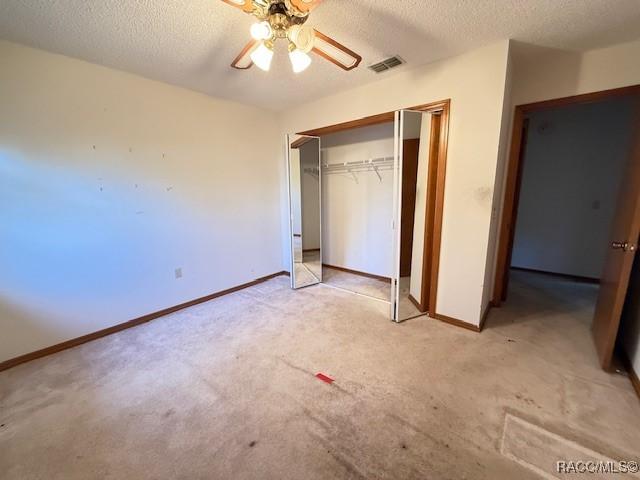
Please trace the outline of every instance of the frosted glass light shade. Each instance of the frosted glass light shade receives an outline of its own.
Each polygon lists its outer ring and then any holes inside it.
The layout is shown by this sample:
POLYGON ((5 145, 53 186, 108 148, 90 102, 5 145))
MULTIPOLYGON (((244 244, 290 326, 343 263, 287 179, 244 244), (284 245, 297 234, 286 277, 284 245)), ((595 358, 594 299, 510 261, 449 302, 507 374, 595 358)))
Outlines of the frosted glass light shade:
POLYGON ((263 22, 255 23, 250 27, 250 32, 252 37, 256 40, 265 40, 271 37, 272 33, 271 27, 268 22, 264 21, 263 22))
POLYGON ((311 63, 311 59, 309 55, 299 49, 295 49, 289 52, 289 57, 291 62, 294 73, 299 73, 307 69, 311 63))
POLYGON ((269 71, 274 53, 271 49, 266 46, 263 41, 250 55, 250 57, 254 64, 259 68, 265 71, 269 71))

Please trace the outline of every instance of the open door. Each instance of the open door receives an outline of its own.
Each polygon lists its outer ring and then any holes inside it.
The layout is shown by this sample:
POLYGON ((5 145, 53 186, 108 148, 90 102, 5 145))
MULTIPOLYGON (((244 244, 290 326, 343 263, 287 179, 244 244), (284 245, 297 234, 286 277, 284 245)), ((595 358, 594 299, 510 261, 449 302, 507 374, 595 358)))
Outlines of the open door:
POLYGON ((402 110, 395 113, 394 196, 393 217, 394 241, 394 259, 391 292, 391 318, 398 322, 433 312, 435 304, 435 284, 433 280, 437 267, 433 260, 435 248, 434 239, 439 240, 439 228, 436 229, 437 193, 444 185, 444 167, 441 163, 442 158, 439 151, 441 116, 441 112, 402 110))
POLYGON ((621 316, 628 287, 630 275, 638 245, 637 244, 640 233, 640 97, 636 101, 634 124, 635 137, 627 168, 619 194, 616 212, 612 228, 610 248, 601 279, 601 284, 592 327, 592 331, 601 366, 606 370, 611 370, 612 359, 621 316))

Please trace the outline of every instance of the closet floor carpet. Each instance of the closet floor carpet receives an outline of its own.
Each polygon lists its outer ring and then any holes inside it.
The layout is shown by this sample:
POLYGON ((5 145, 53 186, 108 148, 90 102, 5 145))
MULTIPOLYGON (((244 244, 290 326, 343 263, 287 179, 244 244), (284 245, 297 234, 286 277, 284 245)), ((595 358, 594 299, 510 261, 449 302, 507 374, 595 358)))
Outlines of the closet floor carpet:
POLYGON ((544 432, 614 459, 638 460, 640 445, 640 403, 626 377, 600 371, 588 329, 594 294, 593 286, 564 283, 560 280, 514 275, 511 302, 492 314, 481 335, 423 317, 397 325, 389 322, 385 304, 320 285, 293 292, 284 276, 122 332, 0 373, 0 476, 4 479, 180 478, 189 479, 317 479, 340 478, 521 479, 540 478, 531 465, 543 471, 575 449, 554 446, 553 457, 543 452, 544 432), (320 371, 336 380, 330 385, 314 377, 320 371), (516 434, 525 423, 532 426, 531 437, 516 434))

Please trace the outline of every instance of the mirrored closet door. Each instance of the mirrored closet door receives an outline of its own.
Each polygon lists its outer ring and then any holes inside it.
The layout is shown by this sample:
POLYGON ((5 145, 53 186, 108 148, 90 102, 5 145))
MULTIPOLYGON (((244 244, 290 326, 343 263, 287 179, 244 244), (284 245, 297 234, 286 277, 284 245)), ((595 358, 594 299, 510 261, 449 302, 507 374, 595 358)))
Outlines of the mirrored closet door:
POLYGON ((440 114, 418 111, 402 110, 395 113, 394 168, 394 217, 393 221, 394 239, 394 265, 391 292, 391 319, 397 322, 427 314, 431 301, 431 286, 434 269, 432 256, 434 235, 433 228, 436 213, 435 196, 435 183, 437 179, 440 114))
POLYGON ((288 171, 291 255, 291 286, 295 289, 317 284, 322 282, 322 244, 321 221, 321 176, 320 153, 320 139, 316 137, 297 135, 287 135, 287 161, 288 171))

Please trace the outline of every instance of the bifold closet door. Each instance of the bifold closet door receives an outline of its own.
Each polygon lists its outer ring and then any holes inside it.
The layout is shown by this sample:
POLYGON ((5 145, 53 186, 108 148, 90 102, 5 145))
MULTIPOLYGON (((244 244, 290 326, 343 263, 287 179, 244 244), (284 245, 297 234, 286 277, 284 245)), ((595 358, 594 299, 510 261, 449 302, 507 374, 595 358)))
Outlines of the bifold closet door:
POLYGON ((291 288, 296 289, 316 284, 322 282, 322 243, 321 220, 321 181, 320 138, 300 135, 286 135, 286 153, 289 195, 291 288))
POLYGON ((422 315, 427 314, 428 290, 428 252, 429 223, 428 218, 428 202, 430 167, 432 159, 432 139, 433 135, 432 114, 428 112, 403 110, 395 112, 394 144, 393 233, 393 262, 391 292, 391 319, 397 322, 422 315))

